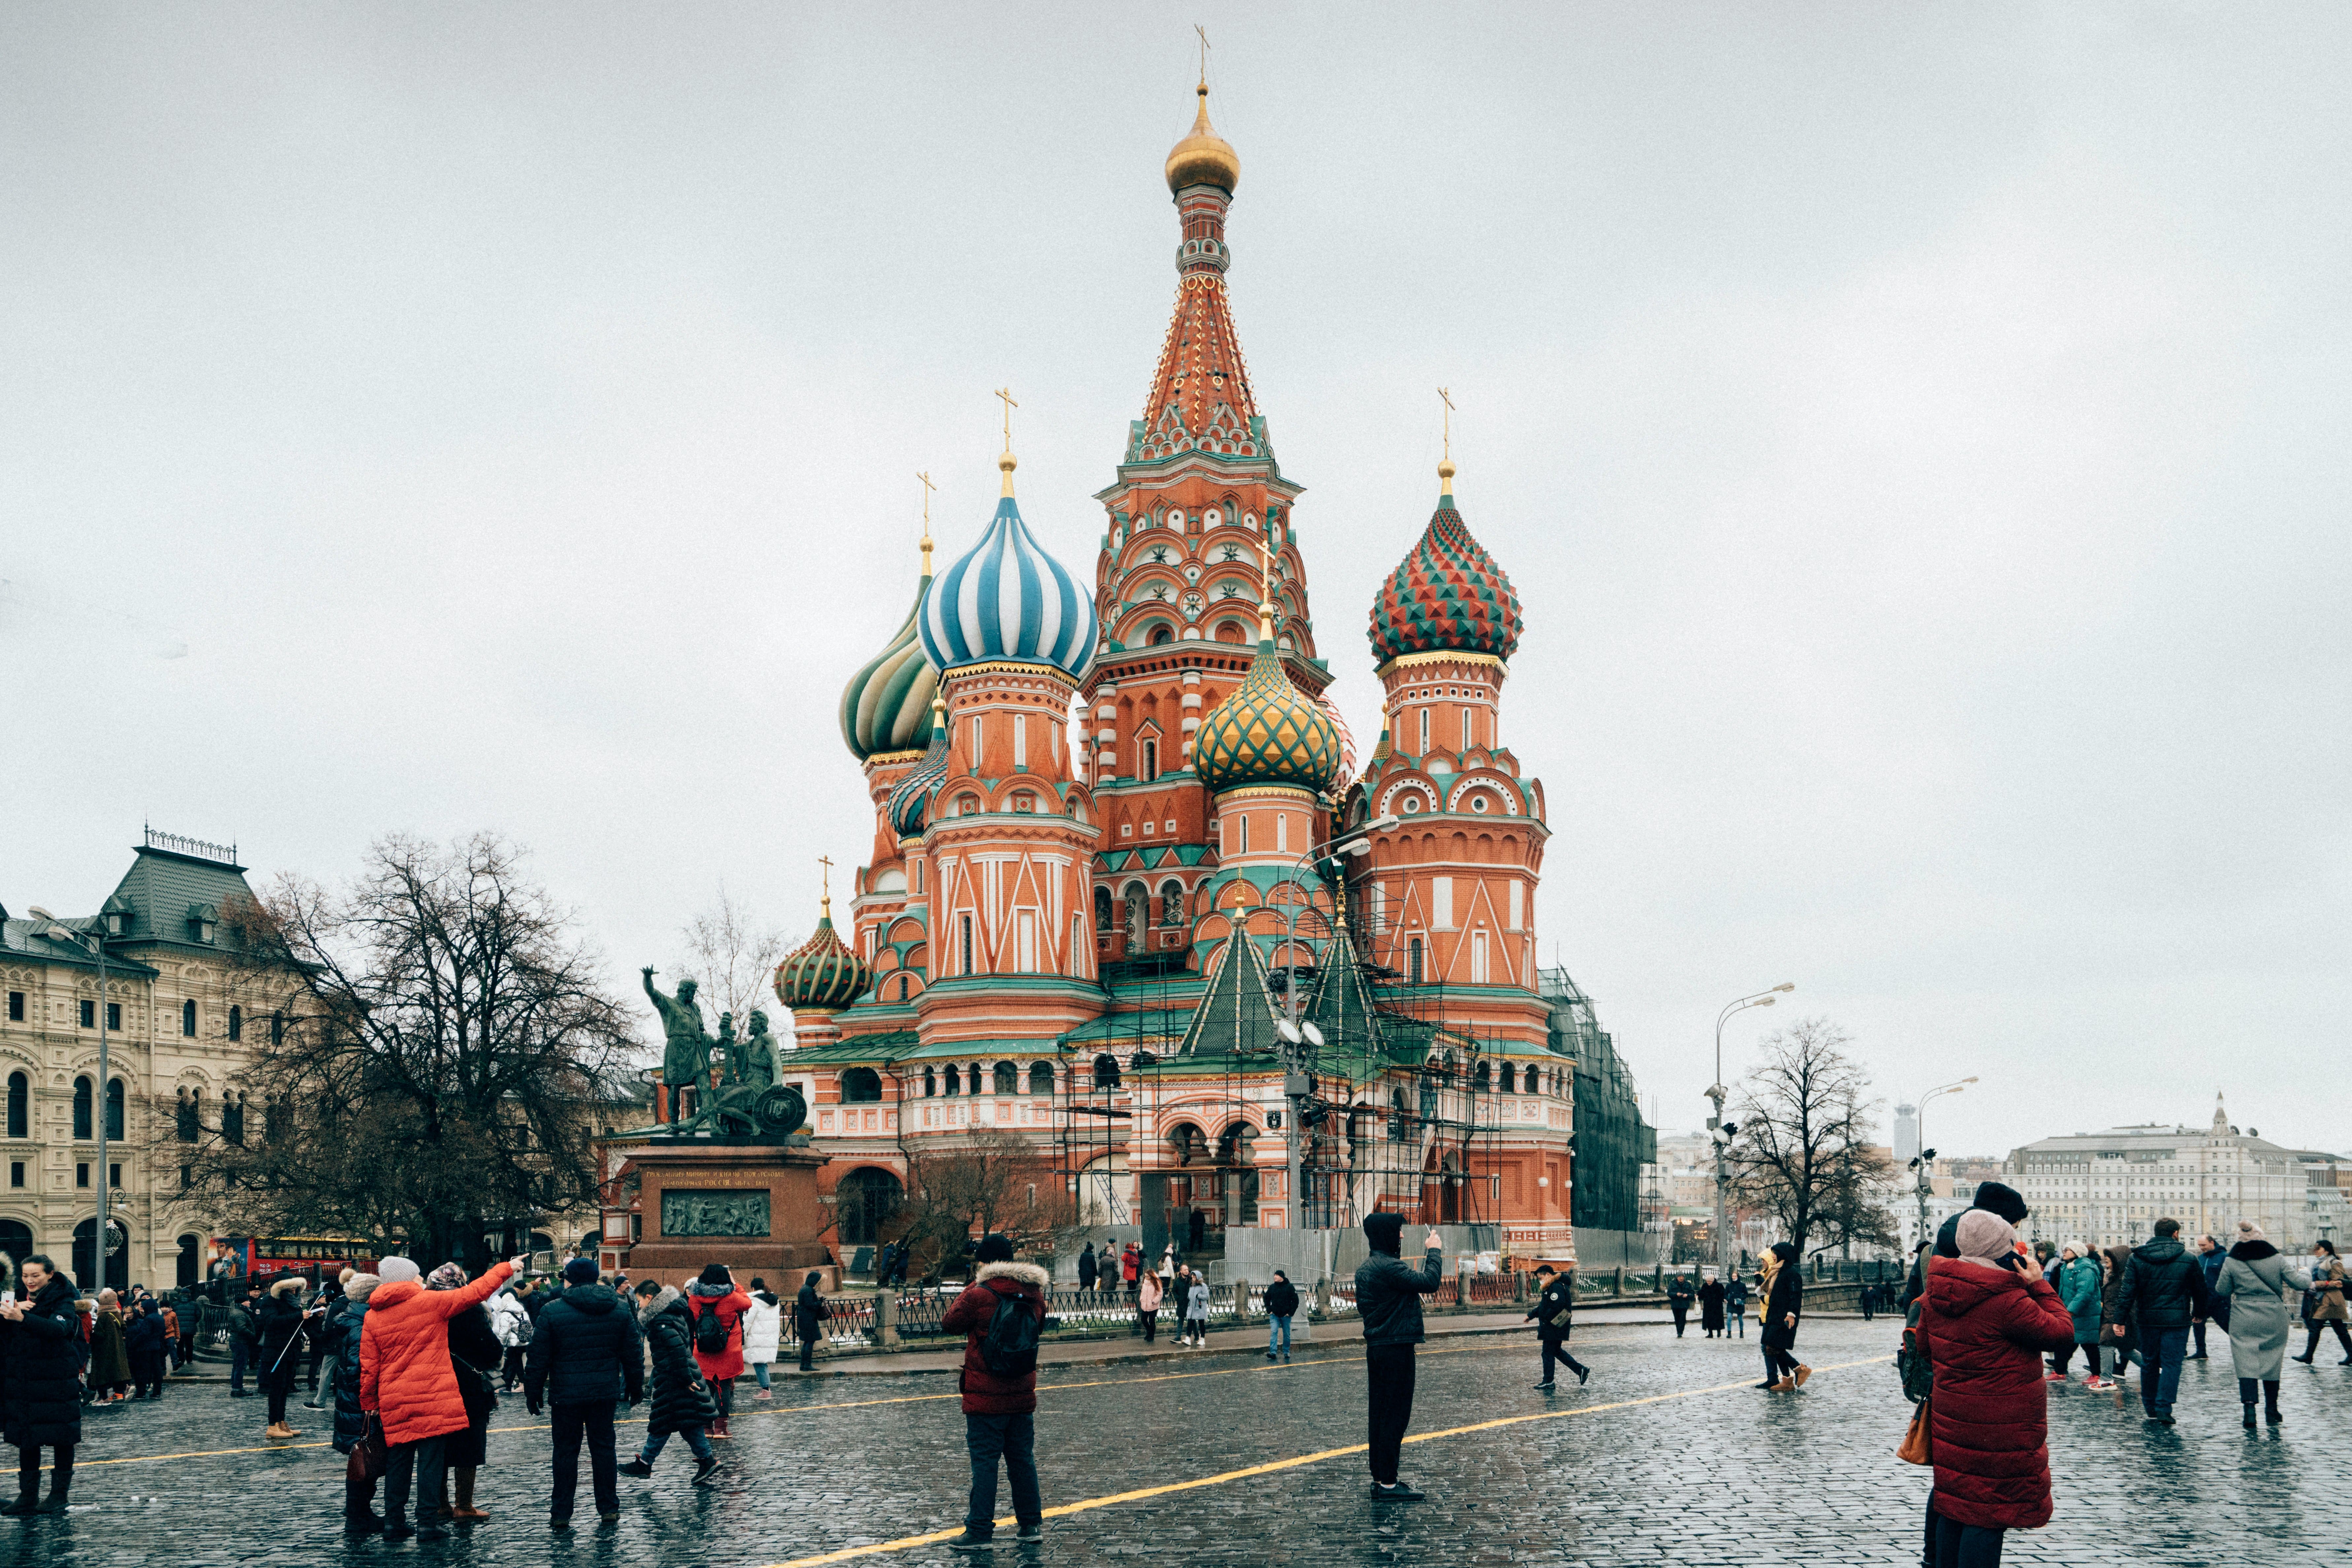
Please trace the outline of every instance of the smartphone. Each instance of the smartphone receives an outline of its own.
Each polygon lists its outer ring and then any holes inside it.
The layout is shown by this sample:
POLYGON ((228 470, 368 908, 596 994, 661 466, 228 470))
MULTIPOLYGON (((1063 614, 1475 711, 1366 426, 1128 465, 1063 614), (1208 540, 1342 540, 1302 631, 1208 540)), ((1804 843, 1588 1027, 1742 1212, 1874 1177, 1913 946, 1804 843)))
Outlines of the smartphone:
POLYGON ((0 1305, 8 1305, 13 1304, 16 1299, 16 1291, 12 1289, 0 1289, 0 1305))

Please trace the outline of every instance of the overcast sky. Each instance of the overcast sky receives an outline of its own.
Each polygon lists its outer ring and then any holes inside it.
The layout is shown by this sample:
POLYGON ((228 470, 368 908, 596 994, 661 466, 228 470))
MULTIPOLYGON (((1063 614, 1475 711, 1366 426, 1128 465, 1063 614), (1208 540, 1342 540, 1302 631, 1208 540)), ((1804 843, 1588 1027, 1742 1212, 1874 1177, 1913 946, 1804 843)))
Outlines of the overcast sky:
POLYGON ((1593 994, 1666 1131, 1697 1124, 1719 1005, 1787 979, 1794 1005, 1732 1023, 1725 1072, 1791 1011, 1837 1018, 1890 1101, 1969 1074, 1982 1083, 1933 1107, 1928 1140, 1951 1153, 2137 1120, 2205 1121, 2216 1089, 2265 1137, 2343 1148, 2347 985, 2347 423, 2352 403, 2352 12, 2339 6, 916 7, 653 6, 56 6, 15 3, 0 26, 0 903, 94 910, 142 825, 238 843, 256 871, 347 877, 380 833, 509 833, 629 984, 722 882, 797 938, 815 918, 817 855, 863 859, 872 816, 833 719, 839 689, 908 607, 922 468, 944 549, 973 539, 993 507, 1000 384, 1014 389, 1023 510, 1049 550, 1090 578, 1108 484, 1169 317, 1178 228, 1160 167, 1192 117, 1196 19, 1209 26, 1214 121, 1242 156, 1230 280, 1251 373, 1297 510, 1321 645, 1363 752, 1378 730, 1365 607, 1433 505, 1439 384, 1454 391, 1460 505, 1526 601, 1503 733, 1550 803, 1541 941, 1593 994))

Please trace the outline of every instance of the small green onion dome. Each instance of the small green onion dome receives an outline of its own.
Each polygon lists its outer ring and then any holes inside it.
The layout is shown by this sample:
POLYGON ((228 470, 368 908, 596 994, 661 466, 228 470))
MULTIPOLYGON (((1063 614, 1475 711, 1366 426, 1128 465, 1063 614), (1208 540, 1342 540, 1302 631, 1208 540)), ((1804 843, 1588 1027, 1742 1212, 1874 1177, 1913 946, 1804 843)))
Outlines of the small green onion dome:
POLYGON ((877 754, 906 751, 922 745, 928 732, 930 703, 937 691, 937 672, 927 660, 918 633, 918 617, 931 580, 927 572, 919 584, 915 603, 887 647, 851 678, 842 695, 839 710, 840 731, 848 749, 861 763, 877 754))
POLYGON ((824 913, 813 936, 778 964, 773 987, 782 1005, 796 1013, 806 1011, 832 1012, 846 1008, 870 989, 873 980, 871 967, 837 936, 830 918, 830 896, 824 900, 824 913))

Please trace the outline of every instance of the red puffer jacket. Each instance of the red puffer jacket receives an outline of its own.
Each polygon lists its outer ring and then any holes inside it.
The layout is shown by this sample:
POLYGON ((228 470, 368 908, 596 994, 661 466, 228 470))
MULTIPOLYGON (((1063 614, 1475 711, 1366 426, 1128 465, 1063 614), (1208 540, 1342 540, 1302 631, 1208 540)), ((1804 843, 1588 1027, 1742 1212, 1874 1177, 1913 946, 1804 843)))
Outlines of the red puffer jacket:
POLYGON ((739 1287, 730 1288, 727 1293, 714 1297, 697 1293, 708 1288, 696 1283, 686 1287, 687 1305, 696 1321, 695 1360, 705 1379, 714 1382, 740 1377, 745 1368, 741 1319, 751 1304, 750 1296, 739 1287), (716 1311, 727 1333, 726 1348, 721 1352, 709 1353, 700 1349, 700 1324, 703 1315, 716 1311))
POLYGON ((1958 1523, 1982 1527, 2037 1528, 2049 1522, 2053 1509, 2046 1437, 2045 1370, 2041 1356, 2074 1343, 2073 1320, 2047 1279, 2029 1282, 2017 1273, 1958 1258, 1934 1258, 1929 1262, 1918 1331, 1934 1369, 1931 1417, 1937 1511, 1958 1523))
POLYGON ((1034 1369, 1015 1378, 999 1377, 989 1372, 981 1355, 981 1345, 1002 1299, 1026 1299, 1042 1325, 1047 1311, 1043 1293, 1049 1279, 1044 1268, 1027 1264, 1002 1262, 982 1265, 973 1283, 961 1292, 940 1319, 943 1331, 967 1332, 967 1345, 960 1380, 962 1410, 967 1414, 1006 1415, 1034 1412, 1036 1376, 1034 1369))
POLYGON ((368 1299, 368 1311, 361 1339, 360 1408, 380 1415, 387 1444, 397 1445, 465 1430, 470 1423, 448 1354, 448 1321, 457 1313, 487 1299, 514 1269, 511 1262, 499 1262, 468 1285, 455 1289, 427 1290, 420 1279, 380 1283, 368 1299))

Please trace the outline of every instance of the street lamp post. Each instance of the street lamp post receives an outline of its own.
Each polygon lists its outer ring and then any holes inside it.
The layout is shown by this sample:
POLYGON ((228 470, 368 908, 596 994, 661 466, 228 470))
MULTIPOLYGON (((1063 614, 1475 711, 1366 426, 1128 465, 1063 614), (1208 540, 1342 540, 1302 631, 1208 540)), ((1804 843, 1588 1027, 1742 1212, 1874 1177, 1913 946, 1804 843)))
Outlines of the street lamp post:
POLYGON ((1734 1000, 1719 1012, 1715 1032, 1715 1079, 1706 1094, 1714 1106, 1707 1125, 1714 1149, 1716 1205, 1713 1228, 1718 1279, 1727 1280, 1734 1264, 1728 1232, 1727 1176, 1727 1147, 1737 1128, 1726 1124, 1722 1117, 1728 1092, 1723 1081, 1721 1041, 1724 1025, 1732 1015, 1746 1008, 1773 1005, 1778 994, 1794 991, 1794 983, 1783 983, 1767 991, 1734 1000))
POLYGON ((99 994, 96 1017, 99 1032, 98 1081, 94 1100, 97 1152, 96 1196, 93 1249, 96 1285, 84 1287, 95 1291, 107 1286, 109 1203, 110 1193, 107 1113, 111 1102, 108 1023, 109 984, 103 930, 82 933, 64 925, 47 910, 34 905, 27 911, 48 923, 45 934, 53 940, 68 942, 93 953, 99 969, 99 994))
MULTIPOLYGON (((1303 1152, 1299 1109, 1311 1091, 1312 1050, 1323 1045, 1320 1032, 1313 1023, 1301 1023, 1295 952, 1296 922, 1298 901, 1293 900, 1286 910, 1284 1014, 1277 1031, 1285 1045, 1286 1173, 1288 1208, 1295 1229, 1305 1229, 1307 1207, 1302 1184, 1303 1152)), ((1308 861, 1334 854, 1362 855, 1370 853, 1370 835, 1399 826, 1401 819, 1391 815, 1374 819, 1357 830, 1305 851, 1294 862, 1295 872, 1302 879, 1308 861)), ((1344 887, 1335 893, 1335 906, 1343 910, 1344 887)))
POLYGON ((1979 1082, 1977 1077, 1971 1076, 1931 1090, 1917 1100, 1915 1114, 1916 1135, 1920 1144, 1920 1153, 1914 1160, 1919 1213, 1919 1232, 1916 1241, 1927 1241, 1927 1201, 1932 1190, 1932 1164, 1936 1152, 1926 1145, 1924 1111, 1929 1101, 1940 1095, 1963 1091, 1966 1087, 1979 1082))

